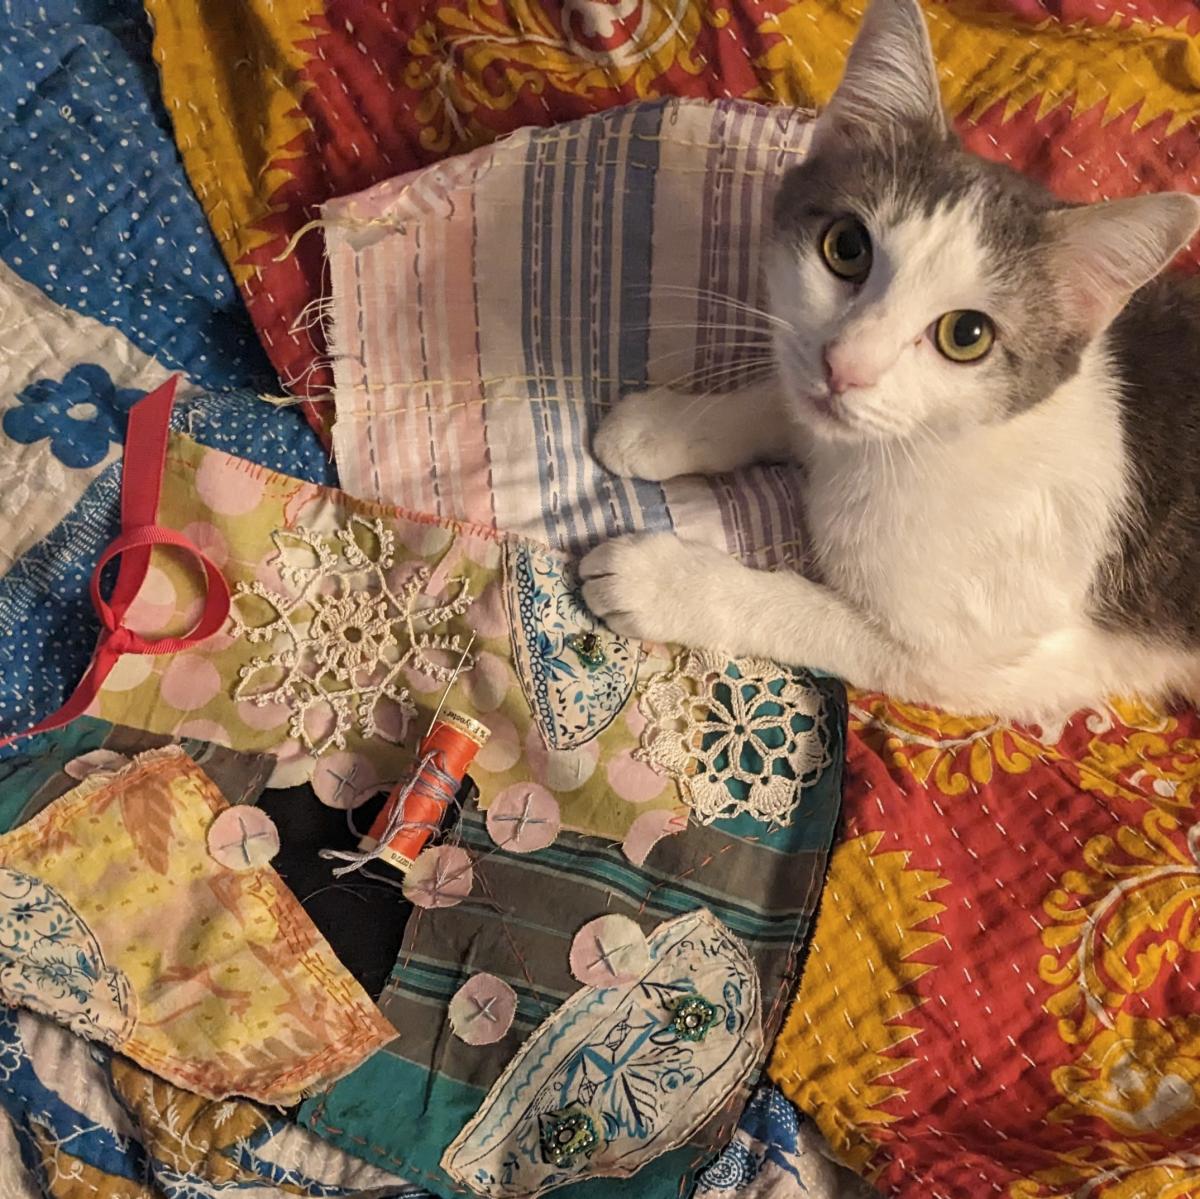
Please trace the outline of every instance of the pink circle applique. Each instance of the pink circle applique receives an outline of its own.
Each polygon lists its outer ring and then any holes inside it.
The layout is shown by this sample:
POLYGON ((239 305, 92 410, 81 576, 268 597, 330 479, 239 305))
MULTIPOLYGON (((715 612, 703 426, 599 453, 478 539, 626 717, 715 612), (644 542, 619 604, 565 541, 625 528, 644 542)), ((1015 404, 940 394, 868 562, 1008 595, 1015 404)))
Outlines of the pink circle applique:
POLYGON ((215 721, 197 718, 186 721, 178 725, 174 731, 174 735, 180 738, 188 738, 224 746, 230 746, 232 741, 228 731, 223 725, 215 721))
POLYGON ((514 679, 506 661, 487 651, 483 651, 477 655, 474 667, 463 676, 463 685, 474 709, 481 714, 491 713, 502 704, 514 679))
POLYGON ((454 533, 448 528, 439 524, 404 520, 395 523, 395 531, 401 543, 416 555, 423 557, 430 557, 442 553, 451 542, 454 533))
POLYGON ((205 454, 195 474, 195 489, 208 508, 221 515, 239 516, 250 512, 260 503, 263 492, 263 477, 260 472, 234 464, 234 460, 215 454, 205 454))
POLYGON ((480 534, 462 533, 459 538, 459 542, 467 558, 486 569, 495 569, 500 565, 501 549, 501 539, 480 534))
POLYGON ((82 780, 95 773, 117 771, 128 765, 131 759, 125 755, 111 750, 100 748, 81 755, 67 762, 62 770, 72 779, 82 780))
POLYGON ((172 657, 161 679, 160 692, 162 699, 172 706, 182 711, 193 711, 203 707, 218 694, 221 688, 221 680, 219 672, 209 660, 197 654, 185 653, 172 657))
POLYGON ((473 886, 473 869, 471 859, 465 850, 458 847, 440 845, 427 848, 419 854, 405 876, 402 890, 405 898, 418 907, 432 909, 455 906, 469 895, 473 886))
POLYGON ((308 781, 311 777, 315 765, 314 758, 296 738, 290 738, 274 748, 275 764, 267 783, 268 788, 285 788, 299 785, 308 781))
POLYGON ((279 833, 274 823, 266 813, 250 805, 236 805, 219 814, 210 826, 207 838, 208 853, 221 865, 236 872, 248 871, 265 865, 277 855, 280 847, 279 833))
POLYGON ((599 755, 599 742, 594 738, 575 749, 549 750, 542 740, 536 722, 530 729, 525 741, 526 757, 535 779, 553 792, 568 792, 582 786, 594 773, 599 755))
POLYGON ((616 914, 599 916, 583 926, 572 941, 569 962, 572 975, 584 985, 603 987, 626 983, 644 974, 650 965, 650 954, 647 940, 640 926, 628 917, 616 914))
POLYGON ((449 1003, 448 1016, 452 1030, 457 1037, 469 1045, 477 1046, 491 1044, 503 1038, 511 1026, 516 1010, 517 999, 513 988, 497 976, 487 973, 481 973, 471 977, 456 992, 449 1003))
POLYGON ((489 639, 504 637, 508 631, 508 619, 504 607, 501 586, 496 580, 487 585, 466 614, 466 621, 478 634, 480 638, 489 639))
POLYGON ((237 716, 249 727, 257 730, 266 731, 278 728, 288 721, 291 713, 289 706, 277 701, 270 701, 260 704, 248 699, 242 699, 236 703, 237 716))
POLYGON ((610 785, 617 795, 631 803, 637 804, 646 803, 658 796, 668 784, 668 778, 646 763, 634 757, 631 751, 623 751, 607 763, 606 774, 610 785))
POLYGON ((491 732, 491 736, 479 752, 472 766, 488 773, 502 773, 514 766, 520 757, 520 737, 512 721, 500 712, 490 713, 487 722, 491 732))
MULTIPOLYGON (((177 596, 175 587, 168 576, 158 567, 151 565, 137 593, 125 614, 123 623, 134 632, 144 635, 161 633, 175 623, 177 596)), ((180 630, 189 627, 180 623, 180 630)))
POLYGON ((383 788, 376 769, 368 758, 351 752, 334 752, 323 756, 317 760, 311 779, 313 789, 322 803, 329 807, 346 810, 357 808, 383 788))
POLYGON ((188 524, 181 530, 182 534, 207 556, 218 568, 223 567, 228 557, 228 548, 225 538, 215 526, 208 522, 196 521, 188 524))
POLYGON ((154 669, 154 659, 151 655, 127 653, 119 658, 104 682, 104 691, 117 692, 133 690, 146 680, 154 669))
POLYGON ((501 849, 514 853, 527 853, 542 849, 553 843, 561 828, 561 814, 559 805, 553 794, 536 783, 522 782, 507 787, 493 799, 486 813, 486 824, 489 835, 501 849))
POLYGON ((653 847, 664 838, 682 832, 687 828, 688 818, 686 811, 681 813, 667 810, 652 810, 637 817, 630 826, 622 844, 622 852, 629 861, 637 866, 642 866, 653 847))

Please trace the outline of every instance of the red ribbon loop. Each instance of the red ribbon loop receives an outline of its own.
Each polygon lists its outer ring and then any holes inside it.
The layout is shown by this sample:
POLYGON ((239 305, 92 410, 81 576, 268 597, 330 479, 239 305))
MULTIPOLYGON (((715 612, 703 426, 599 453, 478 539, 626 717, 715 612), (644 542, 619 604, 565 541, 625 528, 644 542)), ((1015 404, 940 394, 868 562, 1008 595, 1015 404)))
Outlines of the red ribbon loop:
POLYGON ((60 709, 26 731, 0 739, 0 746, 46 731, 57 729, 84 713, 98 694, 103 682, 123 653, 173 654, 203 641, 221 628, 228 616, 231 600, 229 586, 218 568, 200 549, 180 533, 155 523, 161 486, 170 417, 178 376, 172 377, 131 408, 123 464, 121 505, 122 531, 103 551, 90 579, 90 595, 103 627, 93 660, 76 689, 60 709), (180 636, 146 639, 122 623, 145 579, 152 549, 156 545, 176 547, 194 556, 204 569, 207 585, 203 609, 194 627, 180 636), (121 561, 111 597, 107 601, 100 593, 100 576, 105 564, 121 555, 121 561))

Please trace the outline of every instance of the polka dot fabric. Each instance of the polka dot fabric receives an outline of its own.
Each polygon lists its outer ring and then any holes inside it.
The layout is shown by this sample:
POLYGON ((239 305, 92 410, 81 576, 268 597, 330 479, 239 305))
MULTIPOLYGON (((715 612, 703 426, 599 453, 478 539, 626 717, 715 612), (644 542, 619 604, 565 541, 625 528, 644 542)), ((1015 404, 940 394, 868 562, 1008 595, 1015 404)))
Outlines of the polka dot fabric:
MULTIPOLYGON (((119 530, 120 460, 101 472, 60 524, 18 559, 0 580, 0 669, 0 735, 25 729, 64 702, 89 663, 100 628, 87 593, 91 572, 104 546, 119 530)), ((319 483, 332 483, 334 471, 312 431, 294 408, 272 413, 264 420, 265 404, 255 393, 203 394, 177 402, 173 425, 187 430, 203 444, 245 457, 262 465, 319 483)), ((147 659, 131 656, 122 665, 148 665, 147 659)), ((202 544, 208 531, 195 529, 202 544)), ((0 749, 0 758, 17 748, 0 749)))
POLYGON ((150 53, 151 29, 140 0, 52 0, 37 4, 0 1, 0 212, 0 260, 63 306, 120 329, 137 346, 207 387, 277 386, 182 167, 163 106, 150 53))

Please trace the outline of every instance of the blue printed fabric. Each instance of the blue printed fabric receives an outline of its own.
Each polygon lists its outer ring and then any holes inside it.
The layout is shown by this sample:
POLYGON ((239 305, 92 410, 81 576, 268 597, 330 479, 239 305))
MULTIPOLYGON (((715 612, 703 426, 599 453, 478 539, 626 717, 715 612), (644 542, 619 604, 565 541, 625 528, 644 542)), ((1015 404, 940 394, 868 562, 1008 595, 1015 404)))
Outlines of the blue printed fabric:
POLYGON ((726 1148, 698 1175, 692 1199, 868 1199, 876 1193, 861 1179, 833 1160, 815 1126, 770 1082, 761 1082, 744 1110, 735 1135, 726 1148))
POLYGON ((0 424, 9 438, 26 446, 47 439, 52 454, 63 465, 76 468, 97 466, 106 457, 112 444, 121 442, 128 410, 145 393, 137 389, 116 387, 105 368, 95 363, 82 363, 71 368, 61 380, 40 379, 17 393, 18 406, 6 411, 0 424))
POLYGON ((0 260, 59 304, 121 330, 139 348, 208 387, 275 388, 276 383, 184 171, 171 132, 151 54, 151 28, 140 0, 0 0, 0 260))
MULTIPOLYGON (((320 1199, 360 1195, 368 1187, 377 1198, 414 1194, 392 1178, 327 1146, 285 1119, 246 1103, 210 1103, 150 1077, 100 1044, 86 1041, 48 1018, 0 1005, 0 1199, 214 1199, 233 1194, 256 1197, 283 1193, 320 1199)), ((70 988, 81 1005, 102 976, 99 949, 70 908, 45 885, 13 871, 0 871, 0 888, 27 881, 27 917, 20 929, 0 930, 0 946, 19 946, 33 924, 59 920, 39 941, 56 947, 41 964, 50 992, 70 988), (71 934, 74 959, 62 956, 63 933, 71 934)), ((0 769, 6 802, 16 791, 18 802, 0 804, 0 834, 41 810, 35 797, 47 790, 62 792, 65 762, 94 748, 122 744, 132 752, 139 734, 84 717, 61 731, 25 743, 32 755, 7 775, 0 769)), ((184 748, 215 777, 229 801, 255 801, 266 775, 257 757, 189 741, 184 748)))

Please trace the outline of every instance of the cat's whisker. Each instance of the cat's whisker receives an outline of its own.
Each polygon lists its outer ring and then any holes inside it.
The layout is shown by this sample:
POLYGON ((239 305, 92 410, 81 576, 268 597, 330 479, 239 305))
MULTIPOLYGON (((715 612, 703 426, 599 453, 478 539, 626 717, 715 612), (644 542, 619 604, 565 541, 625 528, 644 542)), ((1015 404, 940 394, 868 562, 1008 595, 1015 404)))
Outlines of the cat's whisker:
MULTIPOLYGON (((738 362, 752 364, 773 361, 773 356, 769 347, 757 342, 749 342, 741 343, 733 342, 731 343, 720 343, 703 349, 711 352, 756 350, 754 354, 739 354, 738 362)), ((667 361, 683 357, 697 358, 702 351, 693 345, 657 355, 647 361, 647 371, 667 361)))
MULTIPOLYGON (((739 379, 748 384, 766 375, 769 371, 756 372, 753 368, 761 364, 752 362, 741 361, 719 368, 703 368, 682 374, 656 387, 665 390, 687 391, 691 387, 696 385, 707 386, 711 389, 727 383, 723 390, 733 390, 739 379)), ((766 368, 770 365, 770 359, 763 359, 761 365, 766 368)))
POLYGON ((795 332, 794 324, 785 318, 746 301, 720 293, 677 285, 658 285, 650 291, 652 295, 656 293, 721 305, 787 329, 795 332))

